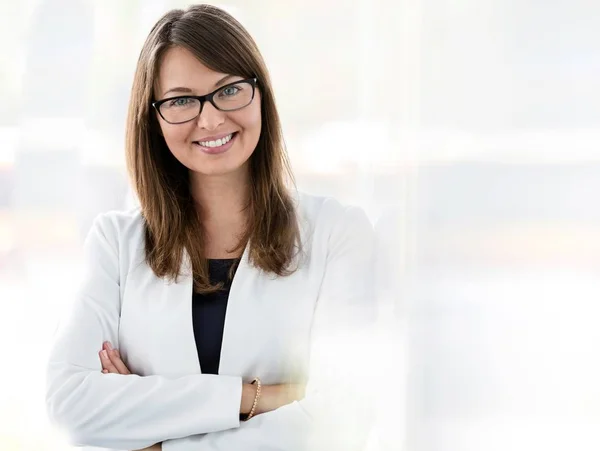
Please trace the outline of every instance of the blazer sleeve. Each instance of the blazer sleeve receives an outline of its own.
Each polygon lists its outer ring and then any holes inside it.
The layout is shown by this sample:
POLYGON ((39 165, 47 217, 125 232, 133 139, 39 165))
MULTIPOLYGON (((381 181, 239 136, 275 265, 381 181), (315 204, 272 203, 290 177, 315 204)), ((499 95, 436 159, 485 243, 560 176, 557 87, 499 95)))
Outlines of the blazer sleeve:
POLYGON ((344 210, 334 225, 329 238, 326 267, 313 319, 311 334, 311 349, 309 379, 304 399, 255 417, 243 423, 237 429, 187 437, 163 442, 163 451, 226 451, 234 449, 244 449, 250 451, 306 451, 310 450, 345 451, 362 450, 365 446, 372 416, 375 378, 374 328, 377 308, 373 285, 374 232, 370 222, 361 209, 352 207, 344 210))
POLYGON ((76 298, 66 317, 59 325, 49 358, 46 376, 46 406, 51 422, 64 433, 76 445, 85 445, 128 450, 143 448, 167 439, 223 430, 238 427, 242 384, 241 378, 200 374, 177 378, 157 376, 141 377, 134 375, 102 374, 98 353, 105 340, 117 345, 120 314, 119 246, 114 218, 103 214, 96 219, 85 241, 84 248, 84 277, 76 298))

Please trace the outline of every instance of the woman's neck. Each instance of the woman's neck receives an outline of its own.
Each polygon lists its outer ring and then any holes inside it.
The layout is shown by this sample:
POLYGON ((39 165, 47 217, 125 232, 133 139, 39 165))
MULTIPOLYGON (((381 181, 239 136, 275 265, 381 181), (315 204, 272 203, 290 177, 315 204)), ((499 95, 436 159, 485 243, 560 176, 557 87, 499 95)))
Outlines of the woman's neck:
POLYGON ((206 240, 204 249, 205 257, 210 259, 239 258, 243 250, 238 247, 241 238, 245 235, 248 223, 248 215, 245 209, 248 200, 249 188, 248 177, 241 177, 235 174, 229 174, 221 176, 191 176, 191 183, 192 194, 198 210, 206 240))
POLYGON ((244 222, 246 218, 246 214, 244 210, 247 205, 249 192, 249 178, 246 172, 241 172, 216 176, 208 176, 196 174, 192 174, 191 181, 191 185, 192 195, 198 208, 202 221, 206 224, 217 226, 221 225, 226 226, 244 222))

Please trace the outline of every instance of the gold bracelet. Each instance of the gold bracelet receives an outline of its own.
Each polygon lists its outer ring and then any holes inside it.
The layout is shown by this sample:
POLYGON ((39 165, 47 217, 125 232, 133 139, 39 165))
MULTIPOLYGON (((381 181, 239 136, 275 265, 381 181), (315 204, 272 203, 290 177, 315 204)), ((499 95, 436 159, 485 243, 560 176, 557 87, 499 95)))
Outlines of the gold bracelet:
POLYGON ((260 397, 262 384, 261 383, 260 379, 257 377, 252 381, 252 385, 256 383, 257 387, 257 388, 254 401, 250 412, 247 417, 244 421, 247 421, 254 416, 255 411, 260 397))

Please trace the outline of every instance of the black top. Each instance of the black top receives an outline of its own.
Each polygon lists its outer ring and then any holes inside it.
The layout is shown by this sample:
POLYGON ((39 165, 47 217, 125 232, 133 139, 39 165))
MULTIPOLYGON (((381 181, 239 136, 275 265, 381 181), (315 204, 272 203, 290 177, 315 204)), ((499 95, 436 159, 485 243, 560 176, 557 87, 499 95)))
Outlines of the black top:
POLYGON ((211 294, 193 294, 192 311, 194 333, 198 356, 201 368, 202 374, 218 374, 222 342, 226 310, 231 284, 228 275, 231 266, 238 263, 240 259, 209 259, 209 277, 212 284, 223 283, 223 289, 211 294))

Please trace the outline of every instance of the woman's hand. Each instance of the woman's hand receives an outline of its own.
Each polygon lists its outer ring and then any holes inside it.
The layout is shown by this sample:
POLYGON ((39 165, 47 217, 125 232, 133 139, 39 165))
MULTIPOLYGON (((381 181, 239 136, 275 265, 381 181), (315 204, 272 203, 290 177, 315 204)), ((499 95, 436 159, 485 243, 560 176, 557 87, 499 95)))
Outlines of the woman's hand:
POLYGON ((113 349, 109 342, 105 342, 99 354, 102 366, 102 373, 107 374, 107 373, 120 374, 127 375, 131 373, 127 367, 123 362, 120 355, 118 349, 113 349))
MULTIPOLYGON (((272 411, 295 401, 301 400, 304 396, 305 385, 301 384, 278 384, 274 385, 263 385, 262 388, 260 398, 256 407, 255 415, 272 411)), ((256 391, 256 385, 247 384, 247 390, 250 394, 249 404, 244 402, 244 393, 242 393, 242 413, 249 413, 256 391)))
POLYGON ((304 398, 305 390, 305 385, 301 384, 277 384, 275 385, 266 385, 262 387, 261 396, 258 402, 256 410, 256 415, 272 411, 286 405, 304 398))

